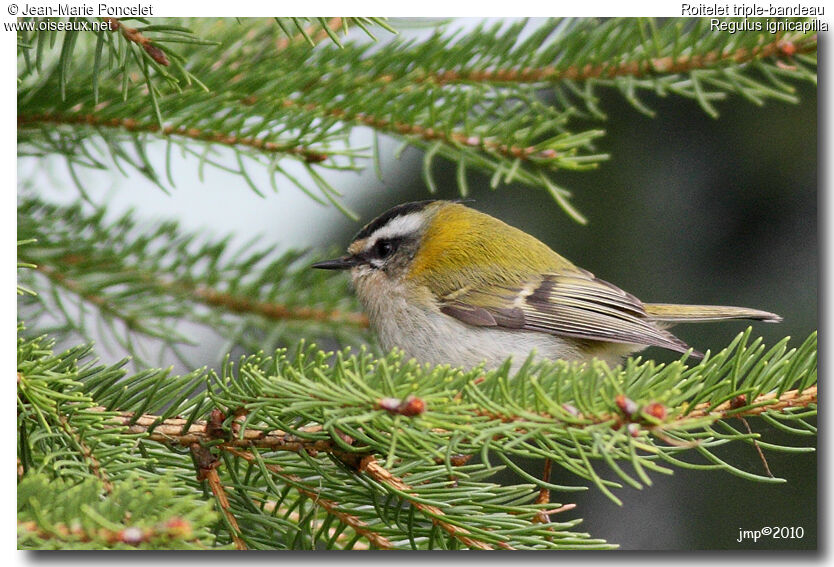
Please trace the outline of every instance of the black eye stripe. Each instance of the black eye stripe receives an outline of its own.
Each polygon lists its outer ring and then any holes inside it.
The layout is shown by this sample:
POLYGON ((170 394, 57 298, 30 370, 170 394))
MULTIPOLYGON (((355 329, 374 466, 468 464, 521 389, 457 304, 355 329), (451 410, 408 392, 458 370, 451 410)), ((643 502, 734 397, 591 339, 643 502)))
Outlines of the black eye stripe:
POLYGON ((375 242, 371 250, 372 255, 377 258, 383 259, 388 257, 396 251, 402 239, 400 238, 383 238, 375 242))

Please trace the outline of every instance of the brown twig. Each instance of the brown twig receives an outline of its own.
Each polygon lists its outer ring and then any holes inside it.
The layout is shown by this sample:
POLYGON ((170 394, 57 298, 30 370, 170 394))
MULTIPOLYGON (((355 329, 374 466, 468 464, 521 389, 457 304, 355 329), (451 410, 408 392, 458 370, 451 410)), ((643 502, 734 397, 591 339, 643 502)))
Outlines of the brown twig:
MULTIPOLYGON (((133 412, 121 412, 111 417, 107 425, 114 427, 125 427, 130 434, 147 434, 147 439, 154 441, 185 446, 215 440, 216 436, 206 434, 206 421, 195 421, 185 430, 188 420, 181 418, 171 418, 161 421, 159 416, 146 414, 136 417, 133 412)), ((340 455, 340 448, 330 439, 310 440, 281 430, 267 431, 246 428, 241 434, 236 433, 223 443, 222 447, 263 448, 279 451, 321 451, 340 455)), ((689 414, 675 417, 670 423, 706 417, 723 418, 756 415, 768 410, 779 410, 791 407, 802 407, 817 403, 817 387, 813 386, 801 392, 794 390, 786 392, 777 398, 775 394, 766 394, 756 398, 754 404, 770 401, 774 402, 731 414, 731 402, 724 403, 708 413, 709 404, 700 404, 689 414)), ((590 417, 576 416, 576 426, 580 428, 583 421, 590 423, 616 422, 621 416, 613 414, 590 417)), ((525 423, 526 418, 498 414, 484 410, 474 409, 474 414, 508 422, 525 423)), ((309 435, 322 432, 321 425, 303 427, 299 431, 309 435)), ((107 408, 96 406, 83 411, 108 412, 107 408)), ((557 417, 542 415, 555 421, 557 417)))
POLYGON ((803 407, 817 403, 817 385, 801 390, 795 390, 787 391, 780 395, 773 393, 764 394, 756 397, 752 404, 756 406, 742 411, 737 411, 732 400, 715 407, 711 411, 709 402, 696 405, 693 410, 675 419, 680 420, 704 417, 715 417, 719 419, 730 417, 754 416, 772 410, 780 410, 792 407, 803 407), (774 403, 763 403, 772 401, 774 403))
MULTIPOLYGON (((441 509, 435 506, 427 504, 416 499, 407 498, 411 493, 412 487, 380 465, 374 456, 366 456, 360 463, 360 470, 372 477, 376 481, 394 488, 416 508, 430 517, 433 523, 468 547, 485 550, 494 548, 487 543, 479 540, 467 529, 453 524, 444 519, 445 515, 441 509)), ((507 544, 498 544, 505 549, 515 549, 507 544)))
POLYGON ((74 428, 70 425, 69 421, 65 415, 59 415, 59 421, 66 432, 74 441, 80 450, 83 457, 89 461, 90 465, 90 469, 94 475, 101 481, 104 491, 109 494, 113 491, 113 486, 108 477, 101 467, 100 463, 89 447, 78 435, 74 428))
MULTIPOLYGON (((265 463, 264 466, 271 472, 291 482, 296 489, 318 505, 350 527, 358 534, 364 537, 379 549, 393 549, 394 545, 389 539, 375 532, 361 519, 340 509, 338 503, 322 497, 319 493, 304 486, 304 480, 296 475, 287 473, 278 465, 265 463)), ((256 458, 252 453, 227 446, 221 446, 220 449, 251 462, 257 462, 256 458)))
MULTIPOLYGON (((632 76, 638 78, 649 75, 684 73, 709 67, 726 62, 740 64, 772 57, 790 57, 798 53, 809 53, 817 50, 817 38, 815 34, 809 39, 797 44, 783 38, 776 39, 769 43, 749 49, 744 47, 729 51, 712 51, 702 55, 696 54, 685 54, 673 59, 671 56, 605 64, 587 64, 583 66, 569 66, 562 68, 551 66, 537 68, 529 67, 518 69, 495 69, 464 71, 449 70, 416 78, 416 82, 429 82, 440 85, 461 82, 503 82, 522 83, 566 80, 585 80, 595 78, 613 78, 621 76, 632 76)), ((394 78, 389 75, 384 75, 379 78, 384 82, 390 82, 394 78)))
POLYGON ((201 481, 205 480, 218 502, 222 512, 230 525, 230 532, 236 549, 241 550, 246 550, 247 546, 240 536, 241 532, 236 519, 231 510, 226 493, 218 474, 216 470, 219 464, 219 460, 213 456, 210 450, 202 446, 198 443, 193 443, 190 447, 198 467, 197 479, 201 481))
MULTIPOLYGON (((539 495, 536 501, 537 504, 550 503, 550 492, 549 488, 542 486, 539 491, 539 495)), ((551 468, 552 462, 550 458, 545 458, 542 476, 542 480, 545 482, 549 482, 551 473, 551 468)), ((550 520, 548 511, 539 511, 533 520, 533 522, 540 523, 549 523, 550 520)))
MULTIPOLYGON (((797 390, 786 391, 780 397, 775 393, 764 394, 757 397, 752 403, 753 407, 740 411, 734 407, 732 401, 725 402, 710 410, 710 404, 707 402, 696 405, 692 411, 681 413, 673 417, 667 425, 685 422, 707 417, 717 419, 758 415, 767 411, 777 411, 791 407, 803 407, 817 403, 817 386, 812 386, 801 391, 797 390)), ((570 423, 577 427, 613 421, 615 427, 619 427, 629 420, 634 419, 644 421, 641 413, 649 409, 653 409, 660 404, 652 403, 641 409, 634 406, 633 415, 614 414, 599 414, 591 416, 582 415, 577 412, 571 412, 572 419, 570 423)), ((475 409, 475 414, 507 423, 511 422, 522 423, 529 421, 529 418, 498 413, 491 411, 475 409)), ((539 416, 556 421, 561 421, 559 417, 544 413, 539 416)), ((646 421, 646 425, 654 425, 646 421)))
MULTIPOLYGON (((206 431, 207 421, 196 420, 186 429, 189 421, 183 418, 172 418, 160 420, 159 416, 146 414, 136 417, 133 412, 121 412, 111 417, 104 426, 125 428, 128 434, 146 434, 146 439, 162 443, 189 446, 193 444, 213 441, 217 439, 216 434, 206 431)), ((339 453, 339 449, 331 440, 325 439, 314 440, 304 439, 293 434, 278 430, 268 432, 249 428, 238 434, 233 435, 222 444, 222 448, 237 447, 263 448, 278 451, 298 451, 339 453)), ((299 429, 303 433, 313 434, 322 431, 321 426, 311 426, 299 429)), ((109 412, 105 407, 98 406, 83 409, 90 412, 109 412)))
POLYGON ((361 313, 334 311, 305 307, 287 307, 281 304, 256 301, 244 297, 240 297, 208 288, 194 288, 194 296, 203 303, 211 306, 224 308, 229 311, 237 313, 251 313, 275 320, 308 320, 320 322, 346 323, 362 327, 368 327, 369 323, 367 316, 361 313))
MULTIPOLYGON (((424 126, 391 120, 360 112, 356 113, 350 112, 340 108, 326 108, 314 103, 309 103, 288 99, 277 102, 286 108, 298 108, 308 112, 314 112, 341 120, 359 123, 380 130, 393 132, 401 135, 418 137, 427 141, 441 141, 449 144, 480 148, 486 152, 498 154, 510 158, 552 160, 562 156, 553 149, 538 150, 533 146, 525 147, 502 144, 488 138, 483 138, 456 131, 445 131, 424 126)), ((249 96, 243 104, 252 104, 257 100, 249 96)))
POLYGON ((77 114, 73 115, 54 113, 18 115, 17 122, 19 126, 24 126, 42 124, 82 124, 98 128, 121 128, 131 132, 138 132, 157 133, 164 136, 177 136, 196 140, 216 143, 232 147, 237 146, 245 146, 269 153, 281 153, 298 156, 308 163, 319 163, 329 159, 327 154, 303 147, 266 141, 260 138, 242 137, 215 131, 192 128, 168 126, 161 127, 153 122, 144 123, 132 118, 102 118, 93 114, 77 114))
MULTIPOLYGON (((752 442, 754 447, 762 463, 765 470, 767 476, 771 478, 775 478, 770 469, 766 458, 757 440, 753 437, 752 442)), ((753 432, 748 422, 743 416, 739 418, 744 425, 749 435, 753 435, 753 432)))
POLYGON ((152 59, 161 65, 166 66, 171 65, 163 50, 153 44, 153 41, 142 34, 135 28, 128 27, 121 23, 118 18, 110 17, 105 17, 101 19, 108 23, 110 31, 120 31, 123 37, 127 40, 141 46, 152 59))

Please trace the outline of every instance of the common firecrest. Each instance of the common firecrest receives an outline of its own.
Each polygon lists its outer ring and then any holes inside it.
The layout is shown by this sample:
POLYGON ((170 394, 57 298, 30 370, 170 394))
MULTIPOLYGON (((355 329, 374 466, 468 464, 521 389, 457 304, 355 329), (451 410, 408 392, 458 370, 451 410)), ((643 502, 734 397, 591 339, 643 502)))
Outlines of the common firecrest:
MULTIPOLYGON (((691 347, 664 329, 674 323, 742 319, 778 322, 782 318, 770 312, 738 307, 641 303, 636 297, 578 267, 529 234, 457 202, 435 200, 408 203, 394 207, 368 224, 356 235, 345 256, 312 265, 321 269, 350 270, 354 288, 384 349, 398 348, 421 362, 469 367, 484 363, 488 369, 499 366, 510 356, 517 366, 533 352, 544 359, 587 360, 595 357, 617 365, 623 357, 651 345, 683 353, 691 347)), ((703 356, 695 350, 691 356, 703 356)))

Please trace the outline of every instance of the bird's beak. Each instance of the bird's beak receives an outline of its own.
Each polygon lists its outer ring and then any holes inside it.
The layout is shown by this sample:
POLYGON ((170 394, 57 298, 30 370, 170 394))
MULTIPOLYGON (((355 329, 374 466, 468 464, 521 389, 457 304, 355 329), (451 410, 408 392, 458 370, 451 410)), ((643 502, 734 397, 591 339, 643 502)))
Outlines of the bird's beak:
POLYGON ((312 265, 311 268, 334 270, 347 270, 359 264, 358 260, 352 256, 345 256, 336 259, 319 262, 312 265))

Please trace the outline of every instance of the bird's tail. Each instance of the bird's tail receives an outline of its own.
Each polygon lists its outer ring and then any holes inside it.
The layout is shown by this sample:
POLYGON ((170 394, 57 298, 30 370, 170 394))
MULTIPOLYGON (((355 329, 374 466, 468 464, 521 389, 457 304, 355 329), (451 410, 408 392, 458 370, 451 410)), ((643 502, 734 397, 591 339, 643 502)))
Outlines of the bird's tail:
POLYGON ((782 317, 773 313, 755 309, 727 306, 682 305, 654 303, 656 304, 644 304, 645 311, 652 320, 660 322, 706 322, 733 319, 743 319, 760 320, 766 322, 782 322, 782 317))

